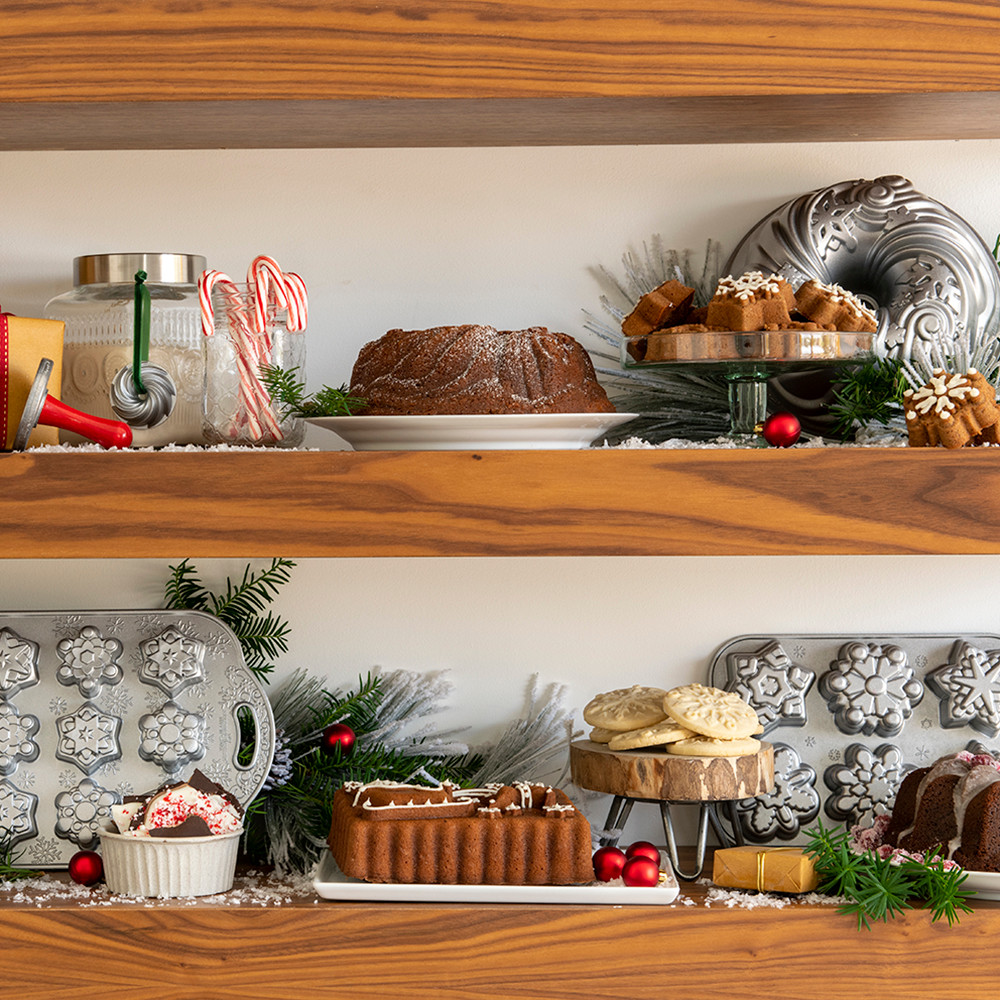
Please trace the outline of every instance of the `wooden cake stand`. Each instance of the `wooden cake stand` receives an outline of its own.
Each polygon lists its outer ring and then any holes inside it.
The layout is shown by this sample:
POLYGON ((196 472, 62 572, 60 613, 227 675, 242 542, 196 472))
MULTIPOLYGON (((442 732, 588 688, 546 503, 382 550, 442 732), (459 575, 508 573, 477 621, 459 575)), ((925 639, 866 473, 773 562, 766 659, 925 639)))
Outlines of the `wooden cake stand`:
POLYGON ((708 827, 711 823, 723 847, 743 844, 743 839, 735 808, 735 801, 766 793, 774 788, 774 754, 772 745, 763 741, 757 754, 736 757, 689 757, 659 751, 637 750, 614 751, 602 744, 583 739, 570 744, 570 763, 573 783, 581 788, 611 794, 613 798, 605 828, 612 835, 602 838, 601 844, 616 844, 635 801, 655 802, 659 805, 671 861, 677 876, 687 880, 698 879, 704 866, 708 827), (700 803, 695 871, 684 873, 679 868, 677 843, 670 811, 671 803, 700 803), (726 831, 717 812, 716 802, 726 807, 733 834, 726 831))

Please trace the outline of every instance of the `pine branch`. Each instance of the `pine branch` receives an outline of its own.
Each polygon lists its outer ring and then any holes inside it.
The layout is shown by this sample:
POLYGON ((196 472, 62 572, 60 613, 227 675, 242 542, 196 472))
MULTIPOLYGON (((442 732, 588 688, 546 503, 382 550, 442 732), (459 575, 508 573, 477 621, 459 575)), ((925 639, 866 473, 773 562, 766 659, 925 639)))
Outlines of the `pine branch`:
POLYGON ((313 417, 350 415, 365 407, 366 400, 350 395, 346 384, 336 388, 324 386, 314 394, 307 394, 305 382, 296 377, 299 368, 283 369, 277 366, 262 365, 260 369, 262 382, 272 399, 282 407, 281 417, 294 416, 306 418, 313 417))
POLYGON ((874 422, 887 425, 902 405, 903 393, 907 385, 905 374, 901 363, 894 359, 880 359, 871 355, 861 366, 845 368, 834 391, 835 401, 830 410, 839 419, 835 430, 842 436, 849 436, 858 426, 865 427, 874 422))
POLYGON ((948 868, 940 857, 932 855, 923 859, 912 857, 882 857, 874 851, 853 852, 846 829, 836 833, 826 829, 820 821, 815 829, 806 832, 810 839, 807 851, 813 858, 820 880, 819 891, 848 899, 839 912, 856 916, 859 928, 871 929, 871 921, 888 921, 911 908, 911 900, 923 901, 931 911, 932 922, 945 917, 951 926, 959 921, 959 912, 972 912, 967 902, 968 893, 961 888, 968 874, 957 867, 948 868))
POLYGON ((196 569, 186 558, 179 565, 169 567, 171 575, 167 582, 165 590, 165 605, 167 609, 207 610, 210 604, 211 596, 198 578, 196 569))

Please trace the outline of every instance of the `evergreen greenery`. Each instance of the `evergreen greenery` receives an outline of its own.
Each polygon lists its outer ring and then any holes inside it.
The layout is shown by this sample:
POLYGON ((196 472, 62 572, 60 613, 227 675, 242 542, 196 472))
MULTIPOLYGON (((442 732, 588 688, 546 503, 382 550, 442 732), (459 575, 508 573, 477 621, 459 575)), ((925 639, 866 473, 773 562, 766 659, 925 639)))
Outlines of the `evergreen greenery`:
POLYGON ((225 593, 215 594, 208 591, 187 559, 178 565, 169 567, 171 575, 166 585, 166 608, 202 611, 212 614, 231 628, 240 642, 248 668, 261 680, 274 670, 273 660, 281 653, 287 652, 287 639, 290 629, 289 624, 266 609, 282 584, 287 583, 295 563, 286 559, 275 558, 265 570, 254 574, 247 565, 240 583, 235 584, 227 577, 225 593))
POLYGON ((886 425, 900 413, 904 391, 907 383, 903 367, 897 360, 886 358, 880 359, 871 354, 861 365, 845 367, 838 375, 838 383, 835 389, 836 402, 831 407, 832 413, 838 418, 837 431, 842 437, 850 436, 858 426, 864 427, 874 422, 886 425))
POLYGON ((873 851, 858 853, 852 850, 846 829, 838 832, 826 829, 820 820, 817 827, 806 832, 810 839, 806 850, 813 858, 820 880, 819 891, 848 899, 839 912, 856 916, 859 928, 871 929, 871 920, 886 922, 912 908, 911 900, 923 901, 931 912, 932 922, 944 918, 951 925, 958 922, 960 912, 973 912, 967 901, 969 893, 961 890, 968 873, 957 867, 947 869, 941 857, 932 854, 921 860, 912 857, 884 858, 873 851))
POLYGON ((273 400, 282 406, 281 419, 291 415, 304 418, 351 415, 365 406, 365 400, 350 395, 346 384, 336 388, 324 386, 314 394, 307 394, 305 382, 298 378, 299 368, 283 369, 278 366, 262 365, 260 369, 262 383, 273 400))

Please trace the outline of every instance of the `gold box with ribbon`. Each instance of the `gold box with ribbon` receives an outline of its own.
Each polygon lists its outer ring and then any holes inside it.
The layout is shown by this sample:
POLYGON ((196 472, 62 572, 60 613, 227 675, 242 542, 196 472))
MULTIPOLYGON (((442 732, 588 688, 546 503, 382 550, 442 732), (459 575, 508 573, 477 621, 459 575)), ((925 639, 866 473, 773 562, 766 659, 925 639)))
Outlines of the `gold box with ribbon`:
MULTIPOLYGON (((62 372, 64 323, 60 321, 17 317, 0 311, 0 444, 4 450, 10 450, 41 360, 48 357, 53 363, 48 388, 48 395, 58 398, 62 372)), ((59 443, 58 428, 38 425, 32 432, 27 447, 59 443)))
POLYGON ((712 880, 719 887, 793 893, 809 892, 816 889, 819 881, 813 860, 803 849, 795 847, 765 847, 748 845, 715 850, 712 880))

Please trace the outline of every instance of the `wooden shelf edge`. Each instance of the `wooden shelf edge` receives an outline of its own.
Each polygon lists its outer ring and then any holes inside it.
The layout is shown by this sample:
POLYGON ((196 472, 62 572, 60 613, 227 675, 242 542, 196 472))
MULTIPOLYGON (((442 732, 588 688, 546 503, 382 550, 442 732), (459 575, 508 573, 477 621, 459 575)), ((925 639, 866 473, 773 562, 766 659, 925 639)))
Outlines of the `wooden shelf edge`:
POLYGON ((203 148, 288 148, 601 145, 747 142, 747 138, 773 143, 885 140, 974 139, 1000 137, 1000 92, 994 91, 936 93, 627 97, 501 98, 330 100, 0 102, 0 150, 198 149, 203 148), (768 127, 748 135, 746 120, 768 120, 768 127))
POLYGON ((1000 452, 996 449, 827 449, 746 449, 424 452, 245 452, 23 453, 0 456, 0 492, 4 526, 1 554, 8 558, 200 557, 535 556, 890 554, 1000 553, 1000 452))

